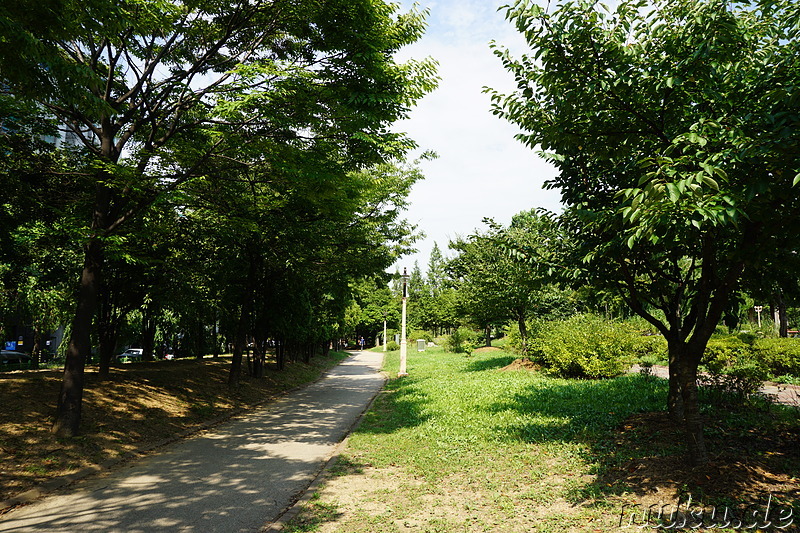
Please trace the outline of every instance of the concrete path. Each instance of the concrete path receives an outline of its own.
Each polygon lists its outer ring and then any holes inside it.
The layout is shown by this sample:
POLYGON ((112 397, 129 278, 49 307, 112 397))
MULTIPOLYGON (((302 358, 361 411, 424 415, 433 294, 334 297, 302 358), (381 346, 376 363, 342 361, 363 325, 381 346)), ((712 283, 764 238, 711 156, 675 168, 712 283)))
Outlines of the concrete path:
POLYGON ((0 516, 0 532, 80 532, 93 531, 134 533, 143 532, 256 532, 275 519, 306 489, 384 383, 380 370, 383 353, 358 352, 331 371, 321 380, 245 417, 235 419, 208 432, 170 446, 160 453, 140 460, 130 466, 100 479, 88 480, 61 494, 55 494, 29 505, 0 516))

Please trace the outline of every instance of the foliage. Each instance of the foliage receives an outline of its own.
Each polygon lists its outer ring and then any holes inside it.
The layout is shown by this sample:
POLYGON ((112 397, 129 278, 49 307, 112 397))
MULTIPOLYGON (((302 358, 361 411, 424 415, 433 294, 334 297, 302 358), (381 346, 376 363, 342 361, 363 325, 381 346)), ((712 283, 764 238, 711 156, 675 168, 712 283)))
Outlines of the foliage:
MULTIPOLYGON (((44 110, 79 146, 85 161, 54 175, 69 176, 81 202, 67 225, 73 246, 83 250, 83 266, 54 430, 67 437, 78 432, 84 366, 92 348, 93 324, 99 305, 101 353, 113 344, 115 325, 123 320, 127 309, 115 302, 126 287, 137 287, 149 343, 163 302, 170 296, 194 355, 219 344, 217 328, 222 327, 234 348, 230 382, 236 383, 247 336, 253 336, 263 364, 267 334, 291 338, 296 352, 343 333, 349 282, 380 273, 413 242, 413 227, 398 218, 418 171, 402 161, 415 142, 390 127, 437 84, 433 60, 396 62, 396 51, 421 37, 425 13, 398 13, 399 6, 379 0, 317 2, 308 0, 226 4, 208 0, 187 3, 91 0, 84 5, 61 3, 41 18, 14 6, 0 8, 0 25, 14 36, 0 42, 3 97, 0 113, 6 125, 5 95, 27 108, 44 110), (154 227, 148 216, 160 213, 175 240, 172 277, 154 275, 156 269, 135 267, 142 257, 135 248, 154 227), (57 12, 59 25, 45 24, 57 12)), ((33 166, 23 147, 7 158, 19 169, 33 166)), ((50 187, 50 196, 61 194, 61 187, 50 187)))
POLYGON ((788 375, 800 377, 800 343, 797 339, 789 338, 787 339, 758 339, 753 344, 753 350, 755 358, 762 364, 768 368, 771 375, 775 376, 788 375))
POLYGON ((658 345, 625 322, 613 322, 594 315, 583 314, 574 316, 562 321, 553 321, 543 324, 537 335, 532 341, 532 353, 535 358, 545 363, 552 373, 565 377, 590 378, 608 378, 617 376, 625 372, 640 357, 657 353, 658 345))
POLYGON ((445 336, 444 343, 443 345, 445 350, 452 353, 464 353, 468 355, 476 348, 479 343, 479 334, 469 328, 463 326, 456 329, 452 334, 445 336))
POLYGON ((744 375, 752 374, 754 380, 758 379, 762 381, 771 376, 789 375, 800 376, 800 343, 795 339, 769 339, 753 338, 750 334, 744 335, 740 334, 736 336, 729 336, 711 339, 708 344, 702 362, 708 371, 714 374, 733 374, 740 373, 744 375))
POLYGON ((570 314, 574 311, 568 297, 551 284, 549 261, 558 238, 551 213, 533 210, 516 214, 509 227, 505 228, 490 220, 484 221, 490 226, 487 232, 477 232, 465 239, 458 239, 450 243, 450 248, 457 251, 458 255, 449 261, 447 268, 456 294, 459 315, 484 329, 494 326, 501 326, 510 320, 516 320, 523 346, 528 336, 525 326, 526 319, 531 315, 570 314))
POLYGON ((547 186, 560 189, 566 209, 562 221, 571 238, 567 258, 575 278, 615 292, 663 334, 670 344, 670 371, 675 377, 668 401, 672 415, 684 417, 689 434, 690 458, 696 463, 708 462, 694 382, 705 345, 726 312, 739 280, 766 259, 796 248, 791 237, 800 217, 800 199, 793 190, 800 179, 800 152, 796 151, 800 132, 800 65, 795 61, 800 44, 800 21, 793 1, 722 2, 714 0, 657 1, 636 0, 619 2, 613 11, 593 2, 567 2, 546 10, 530 0, 519 0, 505 10, 527 41, 532 52, 517 59, 498 47, 497 54, 517 81, 517 91, 509 96, 491 91, 496 113, 524 129, 519 138, 531 148, 540 148, 559 171, 547 186))
POLYGON ((409 342, 412 342, 421 339, 425 340, 427 342, 433 341, 434 335, 429 331, 419 330, 415 330, 410 333, 407 338, 409 342))
POLYGON ((387 344, 387 351, 395 351, 400 350, 400 345, 396 342, 394 340, 390 340, 387 344))
POLYGON ((700 385, 709 389, 706 397, 713 401, 732 401, 743 402, 754 394, 761 388, 763 381, 769 377, 768 369, 755 355, 751 347, 736 337, 728 337, 709 341, 703 360, 707 373, 699 376, 700 385))

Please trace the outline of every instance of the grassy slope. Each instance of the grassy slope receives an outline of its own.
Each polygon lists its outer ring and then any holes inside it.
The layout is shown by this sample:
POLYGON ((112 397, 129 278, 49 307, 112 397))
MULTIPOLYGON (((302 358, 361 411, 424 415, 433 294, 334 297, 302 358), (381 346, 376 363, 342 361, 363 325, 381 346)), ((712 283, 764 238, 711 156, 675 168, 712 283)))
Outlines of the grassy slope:
MULTIPOLYGON (((666 382, 633 374, 606 381, 576 381, 551 378, 535 372, 498 370, 515 359, 501 351, 484 352, 468 358, 436 351, 409 354, 409 378, 392 380, 349 442, 348 449, 311 505, 291 524, 287 531, 362 532, 391 531, 607 531, 617 528, 622 504, 669 502, 679 490, 693 490, 696 498, 740 498, 756 500, 767 489, 783 503, 800 500, 797 478, 800 462, 792 438, 797 436, 796 412, 793 424, 786 421, 793 413, 770 411, 767 417, 758 415, 769 434, 784 432, 783 437, 772 442, 773 462, 756 458, 740 468, 750 476, 733 475, 720 466, 744 455, 734 445, 734 455, 727 455, 725 442, 737 444, 736 423, 709 423, 710 440, 718 463, 699 471, 684 469, 680 433, 664 417, 666 382), (716 488, 704 492, 705 479, 716 488)), ((397 375, 397 352, 387 357, 387 372, 397 375)))
POLYGON ((264 379, 243 378, 237 390, 231 392, 226 383, 231 358, 166 361, 123 365, 113 369, 110 381, 99 383, 95 369, 87 369, 83 408, 82 435, 71 439, 55 438, 49 430, 61 381, 61 374, 58 370, 24 371, 0 373, 0 501, 49 479, 114 458, 175 436, 208 421, 273 398, 285 391, 316 379, 347 355, 332 352, 329 358, 315 357, 310 365, 290 362, 284 372, 268 371, 264 379))

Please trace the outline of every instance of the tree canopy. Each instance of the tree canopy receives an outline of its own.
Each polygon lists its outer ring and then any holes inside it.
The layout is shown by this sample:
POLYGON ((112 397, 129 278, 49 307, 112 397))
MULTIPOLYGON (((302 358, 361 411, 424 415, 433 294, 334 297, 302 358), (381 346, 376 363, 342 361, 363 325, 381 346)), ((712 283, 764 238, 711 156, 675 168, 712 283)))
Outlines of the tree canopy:
MULTIPOLYGON (((397 13, 398 6, 378 0, 339 1, 245 0, 232 3, 149 0, 91 0, 85 3, 43 2, 30 11, 20 4, 0 7, 0 62, 4 90, 13 100, 47 113, 65 136, 78 145, 82 164, 67 169, 76 176, 76 193, 83 208, 70 221, 72 235, 83 236, 75 244, 83 248, 83 263, 54 431, 66 436, 78 433, 84 366, 90 354, 92 322, 113 257, 136 258, 125 247, 149 229, 134 222, 156 207, 172 211, 171 222, 187 235, 193 220, 219 228, 216 246, 234 243, 236 250, 225 261, 241 276, 226 279, 240 289, 239 346, 253 322, 267 319, 251 302, 255 289, 274 283, 281 272, 286 287, 293 272, 296 309, 307 308, 308 299, 324 299, 318 279, 336 280, 329 271, 338 250, 371 250, 359 265, 349 261, 348 277, 374 273, 408 240, 409 230, 397 218, 409 185, 386 176, 397 168, 414 142, 389 128, 436 84, 433 60, 395 62, 395 52, 418 39, 424 28, 424 12, 397 13), (382 246, 393 239, 397 248, 382 246)), ((211 277, 193 279, 197 298, 212 299, 211 277)), ((310 328, 317 323, 306 315, 301 324, 310 328)))
POLYGON ((696 369, 709 338, 726 309, 742 275, 789 242, 800 212, 797 194, 800 81, 798 5, 788 1, 729 2, 716 0, 622 1, 613 11, 596 2, 567 2, 546 10, 531 1, 521 0, 508 7, 505 13, 527 40, 532 52, 517 59, 498 46, 497 53, 517 81, 517 91, 507 95, 491 91, 496 113, 521 126, 520 141, 543 152, 559 171, 547 186, 561 190, 565 206, 564 227, 575 237, 574 263, 588 280, 621 294, 634 311, 654 325, 669 342, 671 379, 670 410, 685 420, 692 459, 699 463, 707 461, 696 395, 696 369))

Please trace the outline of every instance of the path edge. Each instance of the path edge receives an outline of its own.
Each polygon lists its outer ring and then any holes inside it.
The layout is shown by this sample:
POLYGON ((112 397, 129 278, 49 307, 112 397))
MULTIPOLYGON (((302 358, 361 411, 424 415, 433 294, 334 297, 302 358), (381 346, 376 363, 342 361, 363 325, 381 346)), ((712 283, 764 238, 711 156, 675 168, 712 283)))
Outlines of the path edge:
MULTIPOLYGON (((30 504, 58 490, 92 475, 105 472, 118 465, 144 456, 154 451, 179 441, 190 438, 224 423, 238 416, 244 416, 256 409, 267 407, 271 403, 277 402, 286 396, 310 386, 324 379, 346 359, 343 359, 340 363, 322 373, 317 379, 296 387, 283 391, 275 396, 235 410, 207 421, 157 442, 149 444, 94 465, 90 465, 75 472, 47 480, 33 488, 0 501, 0 516, 22 506, 30 504)), ((356 352, 345 350, 351 358, 356 352)), ((348 432, 355 428, 351 427, 348 432)))
MULTIPOLYGON (((289 521, 293 519, 304 509, 306 505, 313 497, 317 490, 324 481, 326 475, 336 464, 343 451, 347 447, 351 433, 359 427, 367 413, 371 408, 384 388, 389 379, 389 374, 383 370, 379 373, 384 377, 383 384, 377 390, 353 423, 346 431, 342 440, 336 445, 320 468, 316 471, 307 487, 296 494, 292 502, 282 510, 275 519, 268 522, 258 531, 262 533, 272 533, 281 532, 289 521)), ((385 353, 382 354, 381 369, 385 364, 385 353)))

